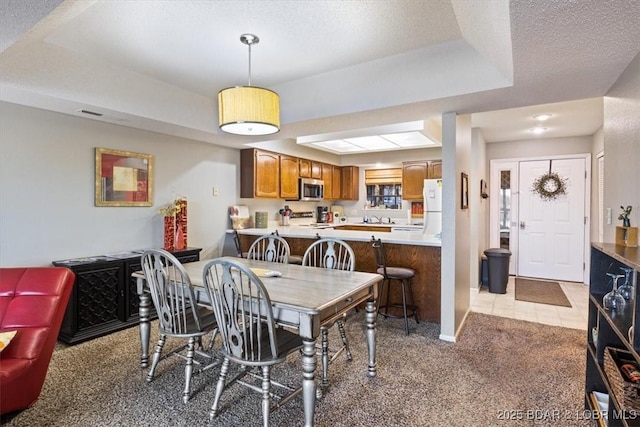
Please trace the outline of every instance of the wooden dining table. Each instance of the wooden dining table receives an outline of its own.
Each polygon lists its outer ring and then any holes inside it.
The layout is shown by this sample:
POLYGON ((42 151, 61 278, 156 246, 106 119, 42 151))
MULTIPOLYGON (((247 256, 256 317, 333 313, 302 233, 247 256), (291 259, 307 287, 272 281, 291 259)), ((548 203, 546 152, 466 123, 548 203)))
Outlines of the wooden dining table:
MULTIPOLYGON (((366 325, 365 335, 368 349, 368 376, 376 377, 376 313, 375 302, 378 292, 378 283, 383 279, 382 275, 372 273, 335 270, 290 264, 272 263, 233 257, 222 257, 241 263, 257 272, 276 271, 281 275, 274 277, 259 276, 266 288, 272 302, 274 319, 280 325, 296 329, 303 341, 301 363, 305 426, 313 426, 316 392, 315 373, 317 365, 316 354, 316 340, 320 334, 321 325, 341 317, 348 311, 365 302, 364 318, 366 325)), ((140 271, 132 274, 137 280, 137 290, 140 300, 139 311, 141 351, 141 367, 147 367, 149 359, 150 317, 151 300, 144 274, 140 271)), ((204 292, 203 271, 205 266, 210 260, 203 260, 183 264, 195 289, 204 292)))

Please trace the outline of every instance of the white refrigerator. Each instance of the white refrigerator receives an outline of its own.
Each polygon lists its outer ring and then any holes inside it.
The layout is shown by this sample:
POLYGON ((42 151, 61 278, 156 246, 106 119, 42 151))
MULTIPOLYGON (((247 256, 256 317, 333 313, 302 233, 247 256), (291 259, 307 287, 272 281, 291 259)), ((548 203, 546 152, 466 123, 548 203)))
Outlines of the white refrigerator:
POLYGON ((435 235, 440 236, 442 228, 442 179, 425 179, 423 189, 424 206, 423 210, 424 214, 423 234, 435 235))

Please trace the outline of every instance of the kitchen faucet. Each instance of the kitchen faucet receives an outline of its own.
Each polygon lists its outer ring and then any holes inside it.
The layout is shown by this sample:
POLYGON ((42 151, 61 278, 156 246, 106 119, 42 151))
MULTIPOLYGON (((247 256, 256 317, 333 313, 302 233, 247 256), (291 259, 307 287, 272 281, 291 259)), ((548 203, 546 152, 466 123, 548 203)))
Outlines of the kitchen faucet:
MULTIPOLYGON (((375 219, 375 223, 381 224, 385 223, 382 217, 374 216, 370 217, 373 219, 375 219)), ((388 224, 393 224, 393 223, 390 217, 387 217, 386 219, 388 224)), ((371 222, 374 223, 374 221, 371 222)))

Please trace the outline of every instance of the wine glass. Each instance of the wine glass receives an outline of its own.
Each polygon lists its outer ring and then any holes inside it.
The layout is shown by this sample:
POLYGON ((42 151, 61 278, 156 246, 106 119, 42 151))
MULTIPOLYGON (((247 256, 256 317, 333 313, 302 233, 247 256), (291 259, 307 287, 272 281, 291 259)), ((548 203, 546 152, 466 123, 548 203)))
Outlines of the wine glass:
POLYGON ((624 267, 619 268, 624 271, 624 275, 625 279, 624 284, 620 286, 618 290, 625 300, 630 300, 633 296, 632 276, 631 273, 635 270, 632 268, 624 267))
POLYGON ((625 304, 625 300, 619 292, 618 289, 618 280, 625 276, 611 273, 605 273, 612 278, 613 285, 611 291, 604 295, 603 300, 603 305, 605 309, 610 310, 616 310, 618 311, 623 309, 625 304))

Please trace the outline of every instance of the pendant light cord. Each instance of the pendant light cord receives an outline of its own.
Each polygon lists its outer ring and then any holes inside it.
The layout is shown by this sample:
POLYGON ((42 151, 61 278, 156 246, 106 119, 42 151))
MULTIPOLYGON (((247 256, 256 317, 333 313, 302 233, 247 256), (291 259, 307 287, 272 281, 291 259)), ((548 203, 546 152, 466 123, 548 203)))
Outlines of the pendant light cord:
POLYGON ((248 43, 248 57, 249 55, 248 62, 248 86, 251 86, 251 47, 252 43, 248 43))

